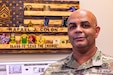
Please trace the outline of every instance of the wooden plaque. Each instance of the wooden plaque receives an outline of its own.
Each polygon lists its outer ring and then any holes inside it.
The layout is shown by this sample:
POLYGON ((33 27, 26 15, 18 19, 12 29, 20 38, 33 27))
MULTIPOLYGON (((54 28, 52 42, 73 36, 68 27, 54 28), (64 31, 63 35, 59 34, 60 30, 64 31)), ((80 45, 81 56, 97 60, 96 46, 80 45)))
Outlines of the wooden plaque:
POLYGON ((72 47, 68 39, 67 30, 67 20, 70 14, 78 9, 79 9, 79 1, 73 0, 74 1, 64 0, 0 0, 0 53, 40 53, 70 53, 72 47))

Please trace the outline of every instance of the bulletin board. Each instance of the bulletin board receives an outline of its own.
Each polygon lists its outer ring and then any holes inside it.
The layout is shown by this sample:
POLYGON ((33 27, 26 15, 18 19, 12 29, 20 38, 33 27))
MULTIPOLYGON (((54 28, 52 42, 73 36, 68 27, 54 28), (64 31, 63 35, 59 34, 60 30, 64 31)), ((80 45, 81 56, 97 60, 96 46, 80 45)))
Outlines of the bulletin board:
POLYGON ((73 0, 74 1, 58 0, 0 0, 0 53, 70 53, 72 47, 68 39, 67 32, 67 20, 70 14, 78 9, 79 9, 79 1, 73 0))

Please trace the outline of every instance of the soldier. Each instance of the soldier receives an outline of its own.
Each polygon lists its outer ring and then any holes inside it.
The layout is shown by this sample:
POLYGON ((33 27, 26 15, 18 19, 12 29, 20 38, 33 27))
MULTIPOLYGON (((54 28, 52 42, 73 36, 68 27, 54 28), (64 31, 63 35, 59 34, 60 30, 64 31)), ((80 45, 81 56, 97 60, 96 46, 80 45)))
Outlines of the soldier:
POLYGON ((72 45, 72 53, 67 57, 58 61, 57 62, 52 64, 48 67, 44 73, 44 75, 113 75, 113 58, 105 54, 104 54, 96 47, 95 40, 97 38, 100 31, 100 27, 98 26, 97 21, 95 15, 91 12, 87 10, 83 9, 78 9, 71 14, 68 19, 68 33, 69 39, 72 45))

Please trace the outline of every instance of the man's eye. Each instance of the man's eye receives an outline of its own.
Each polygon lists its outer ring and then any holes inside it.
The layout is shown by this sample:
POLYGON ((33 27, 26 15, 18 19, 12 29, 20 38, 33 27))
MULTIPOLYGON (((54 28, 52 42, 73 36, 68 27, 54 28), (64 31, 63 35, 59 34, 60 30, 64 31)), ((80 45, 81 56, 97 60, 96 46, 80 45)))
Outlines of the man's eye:
POLYGON ((75 26, 70 26, 69 29, 75 29, 77 27, 75 26))
POLYGON ((83 28, 89 28, 90 26, 90 24, 88 23, 83 23, 81 24, 83 28))
POLYGON ((70 31, 71 30, 76 28, 76 23, 70 23, 69 26, 70 31))

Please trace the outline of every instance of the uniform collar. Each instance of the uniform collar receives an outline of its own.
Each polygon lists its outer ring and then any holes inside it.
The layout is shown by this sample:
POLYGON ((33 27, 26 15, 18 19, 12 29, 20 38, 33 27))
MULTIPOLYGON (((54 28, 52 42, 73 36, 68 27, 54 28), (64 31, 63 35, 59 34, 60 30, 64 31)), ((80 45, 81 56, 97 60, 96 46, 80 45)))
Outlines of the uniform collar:
POLYGON ((69 68, 76 69, 80 70, 79 69, 89 68, 95 66, 101 66, 102 64, 102 52, 97 50, 94 56, 86 62, 81 65, 75 60, 74 61, 73 54, 72 52, 66 59, 68 61, 65 61, 65 66, 69 68), (76 64, 76 65, 75 66, 75 64, 76 64))

